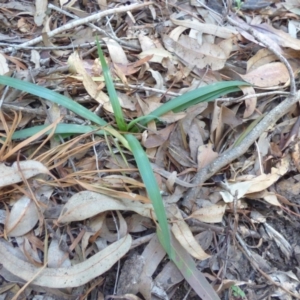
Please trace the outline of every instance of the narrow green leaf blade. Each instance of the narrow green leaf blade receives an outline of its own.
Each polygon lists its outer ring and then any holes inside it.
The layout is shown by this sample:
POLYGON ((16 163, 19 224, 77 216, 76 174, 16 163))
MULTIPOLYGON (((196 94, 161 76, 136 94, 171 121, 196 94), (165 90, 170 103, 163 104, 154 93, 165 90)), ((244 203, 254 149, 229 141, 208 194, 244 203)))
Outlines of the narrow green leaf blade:
POLYGON ((139 123, 144 126, 151 121, 165 114, 170 111, 178 112, 198 103, 213 100, 225 94, 232 92, 239 91, 239 86, 248 85, 248 83, 240 81, 227 81, 223 82, 220 82, 196 89, 173 99, 162 105, 150 113, 150 115, 139 123))
MULTIPOLYGON (((76 134, 83 134, 91 132, 95 132, 93 133, 99 135, 104 135, 104 130, 97 130, 98 128, 94 126, 90 126, 73 124, 66 124, 62 123, 57 125, 54 132, 56 134, 67 134, 71 135, 76 134)), ((50 125, 38 125, 40 126, 36 126, 29 128, 23 129, 15 132, 12 136, 13 141, 14 140, 19 139, 25 139, 32 136, 37 133, 44 129, 50 125)), ((54 129, 52 129, 45 133, 50 134, 53 130, 54 129)))
POLYGON ((145 152, 138 141, 134 136, 130 134, 126 134, 125 137, 130 147, 133 154, 148 194, 152 203, 159 225, 161 233, 162 237, 161 242, 164 248, 169 255, 172 255, 170 232, 167 220, 165 209, 159 188, 152 169, 148 158, 145 152))
POLYGON ((226 94, 239 91, 241 90, 237 87, 228 87, 226 88, 217 90, 206 94, 200 97, 198 97, 187 102, 173 109, 173 112, 179 112, 184 110, 188 108, 201 102, 208 102, 214 100, 219 97, 226 94))
POLYGON ((202 300, 220 300, 219 296, 208 282, 204 275, 198 270, 194 261, 190 255, 187 252, 180 244, 172 234, 172 245, 174 254, 172 260, 176 265, 186 280, 202 300))
POLYGON ((65 107, 80 116, 97 124, 102 126, 106 126, 107 122, 99 117, 95 114, 76 102, 60 94, 43 87, 27 82, 17 79, 0 75, 0 84, 7 85, 9 86, 37 96, 58 104, 65 107))
POLYGON ((72 111, 78 115, 99 125, 104 127, 105 125, 105 130, 115 137, 119 139, 124 146, 129 149, 128 144, 124 137, 119 133, 104 120, 95 114, 76 102, 60 94, 40 86, 27 82, 21 81, 21 80, 0 75, 0 84, 6 85, 23 91, 32 94, 63 106, 72 111))
POLYGON ((112 106, 116 120, 118 128, 123 131, 127 131, 127 125, 124 118, 123 114, 116 91, 114 85, 108 66, 105 60, 104 55, 99 42, 98 38, 97 38, 96 42, 97 44, 98 54, 102 66, 103 74, 105 80, 106 86, 112 106))

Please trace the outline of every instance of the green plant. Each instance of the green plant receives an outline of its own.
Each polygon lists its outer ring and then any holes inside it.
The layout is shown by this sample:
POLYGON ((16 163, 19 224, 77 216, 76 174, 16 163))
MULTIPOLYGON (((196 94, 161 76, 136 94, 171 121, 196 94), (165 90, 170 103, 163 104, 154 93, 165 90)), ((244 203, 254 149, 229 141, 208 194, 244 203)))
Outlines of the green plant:
POLYGON ((244 292, 240 287, 234 285, 230 288, 232 292, 232 294, 233 296, 239 298, 245 298, 246 296, 244 292))
POLYGON ((242 0, 235 0, 236 9, 239 10, 241 9, 243 2, 242 4, 242 0))
MULTIPOLYGON (((137 128, 134 124, 138 123, 144 126, 151 121, 155 120, 169 111, 177 112, 182 111, 191 106, 203 102, 211 101, 221 96, 232 92, 239 91, 239 86, 248 84, 240 81, 222 82, 217 83, 191 91, 164 104, 155 110, 149 115, 138 118, 128 123, 125 121, 123 114, 107 64, 98 41, 98 53, 101 63, 107 89, 114 112, 117 128, 110 125, 104 120, 78 103, 62 95, 37 85, 12 78, 4 76, 0 76, 0 84, 6 85, 54 102, 67 108, 82 117, 91 121, 97 125, 88 126, 84 125, 64 124, 58 124, 55 129, 55 134, 80 134, 90 132, 97 134, 102 135, 107 133, 118 139, 124 147, 131 151, 135 159, 149 197, 152 202, 158 223, 157 232, 161 243, 171 259, 180 267, 186 265, 175 250, 172 244, 166 213, 159 188, 149 161, 147 156, 139 142, 131 132, 135 132, 137 128)), ((30 128, 21 130, 16 132, 12 135, 12 139, 17 139, 29 137, 44 129, 47 126, 37 126, 30 128)), ((193 271, 184 269, 181 270, 187 276, 193 271)), ((217 299, 213 290, 210 299, 217 299)))

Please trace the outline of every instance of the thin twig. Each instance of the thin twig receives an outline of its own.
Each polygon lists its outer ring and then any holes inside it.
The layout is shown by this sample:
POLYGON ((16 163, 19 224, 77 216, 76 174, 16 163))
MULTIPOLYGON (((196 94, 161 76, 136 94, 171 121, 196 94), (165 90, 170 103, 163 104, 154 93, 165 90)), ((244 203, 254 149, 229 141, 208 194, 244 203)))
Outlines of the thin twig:
POLYGON ((221 101, 231 103, 239 102, 244 100, 253 98, 254 97, 266 97, 272 95, 290 95, 290 93, 289 92, 279 91, 272 91, 270 92, 266 92, 254 94, 245 95, 238 98, 231 97, 225 98, 219 98, 215 100, 217 101, 221 101))
MULTIPOLYGON (((131 44, 118 38, 117 36, 113 34, 109 34, 108 32, 93 24, 89 23, 86 24, 86 25, 95 30, 112 39, 117 41, 118 43, 134 49, 135 50, 141 50, 141 47, 135 45, 131 45, 131 44)), ((50 4, 49 3, 48 7, 59 12, 68 16, 76 20, 80 19, 79 17, 64 10, 54 5, 50 4)))
MULTIPOLYGON (((72 22, 68 23, 63 26, 53 30, 47 33, 48 38, 50 38, 65 31, 69 30, 81 25, 95 21, 99 20, 104 17, 109 15, 121 13, 139 9, 153 4, 153 2, 146 2, 142 4, 134 4, 111 9, 103 11, 81 19, 75 20, 72 22)), ((20 45, 18 46, 23 46, 25 47, 34 45, 40 42, 42 42, 43 38, 44 37, 40 36, 20 45)), ((9 47, 1 51, 4 53, 7 53, 13 51, 15 47, 9 47)))
POLYGON ((262 162, 261 155, 258 143, 255 141, 255 145, 257 149, 258 158, 260 170, 261 175, 265 174, 264 173, 262 162))
POLYGON ((138 90, 142 90, 154 92, 176 97, 182 95, 181 93, 177 93, 169 91, 167 91, 159 89, 149 87, 142 85, 122 84, 124 83, 115 83, 115 86, 118 87, 122 87, 126 89, 130 88, 138 90))
POLYGON ((244 139, 242 143, 239 145, 222 153, 217 159, 207 166, 199 171, 195 176, 192 183, 197 185, 197 187, 189 190, 184 197, 183 204, 188 210, 192 210, 192 208, 200 191, 202 184, 221 169, 236 159, 243 155, 268 127, 273 125, 283 116, 288 113, 292 106, 300 100, 300 92, 296 92, 295 78, 291 67, 289 63, 276 49, 274 49, 264 41, 264 35, 256 31, 245 23, 238 22, 227 16, 227 20, 233 25, 239 27, 253 35, 256 39, 264 45, 277 56, 280 61, 285 65, 288 70, 290 78, 290 96, 270 111, 253 129, 244 139))
POLYGON ((258 139, 268 127, 274 125, 277 121, 279 119, 289 112, 290 108, 300 100, 300 92, 297 92, 295 96, 291 96, 287 98, 267 114, 253 129, 245 138, 241 144, 237 146, 232 149, 229 149, 220 155, 217 159, 207 166, 199 171, 195 176, 193 180, 193 184, 197 184, 197 187, 189 190, 185 196, 183 204, 187 209, 191 210, 198 194, 199 194, 202 184, 222 168, 229 164, 234 160, 238 158, 242 155, 249 149, 256 139, 258 139))
POLYGON ((292 292, 281 284, 273 280, 272 277, 263 271, 261 269, 255 260, 251 253, 246 246, 243 240, 239 235, 237 232, 235 235, 239 243, 238 245, 243 254, 245 255, 252 266, 255 269, 268 281, 272 284, 279 288, 283 290, 290 295, 296 298, 296 299, 300 299, 300 296, 292 292))
POLYGON ((61 50, 67 49, 82 48, 87 48, 92 47, 97 44, 95 42, 91 42, 78 45, 72 44, 73 45, 57 46, 47 46, 49 47, 43 46, 23 46, 23 44, 18 45, 6 43, 1 42, 0 45, 1 46, 8 46, 15 49, 19 49, 36 50, 56 50, 63 49, 61 50))
MULTIPOLYGON (((62 46, 25 46, 12 44, 4 43, 0 43, 0 46, 7 46, 11 47, 15 49, 34 50, 60 50, 75 49, 80 48, 78 49, 87 48, 91 48, 95 46, 97 42, 87 42, 89 43, 84 43, 79 45, 75 44, 68 45, 62 46)), ((131 45, 130 43, 124 42, 120 40, 119 44, 122 44, 122 47, 129 50, 136 51, 141 48, 137 47, 139 46, 131 45)), ((106 44, 100 42, 100 45, 106 47, 106 44)))

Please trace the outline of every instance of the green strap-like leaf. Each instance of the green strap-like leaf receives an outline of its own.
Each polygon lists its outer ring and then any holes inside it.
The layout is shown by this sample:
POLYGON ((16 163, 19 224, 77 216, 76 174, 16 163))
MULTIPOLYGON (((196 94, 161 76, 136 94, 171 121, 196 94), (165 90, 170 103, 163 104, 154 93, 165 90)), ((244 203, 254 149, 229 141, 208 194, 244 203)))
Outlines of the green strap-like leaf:
POLYGON ((146 188, 146 190, 154 208, 154 209, 159 225, 158 231, 162 231, 161 232, 160 236, 162 236, 161 241, 164 248, 169 255, 172 255, 172 251, 170 233, 166 215, 165 208, 163 202, 157 182, 152 169, 148 158, 145 152, 138 141, 134 136, 130 134, 126 134, 125 137, 127 140, 133 154, 139 170, 141 176, 146 188))
POLYGON ((102 67, 103 75, 105 80, 106 86, 112 106, 114 113, 114 114, 118 128, 123 131, 127 131, 127 127, 119 101, 110 72, 104 57, 103 52, 99 43, 98 38, 96 41, 97 45, 98 53, 102 67))
POLYGON ((119 139, 122 144, 128 149, 129 149, 128 143, 123 136, 112 127, 108 125, 106 121, 99 117, 95 114, 73 100, 48 89, 34 84, 17 79, 4 76, 0 75, 0 84, 7 85, 9 86, 37 96, 58 104, 72 111, 78 115, 99 125, 103 127, 105 126, 105 130, 115 137, 119 139))
POLYGON ((223 95, 233 92, 240 91, 239 86, 248 85, 248 83, 240 81, 223 81, 225 82, 220 82, 196 89, 192 91, 188 92, 165 103, 150 113, 148 117, 144 119, 139 123, 144 126, 151 121, 165 114, 170 111, 177 112, 182 111, 188 108, 201 102, 206 102, 211 101, 223 95))
MULTIPOLYGON (((70 135, 77 134, 83 134, 91 132, 93 132, 98 135, 102 135, 104 134, 104 130, 97 130, 98 128, 94 126, 90 126, 73 124, 58 124, 55 129, 54 133, 57 134, 62 134, 62 135, 66 134, 70 135)), ((15 132, 12 136, 12 140, 19 139, 25 139, 32 136, 46 128, 46 127, 50 125, 38 125, 40 126, 36 126, 29 128, 23 129, 15 132)), ((52 132, 52 129, 47 132, 44 134, 48 134, 52 132)))
POLYGON ((9 86, 37 96, 58 104, 72 111, 78 115, 97 124, 101 126, 107 126, 107 122, 95 114, 73 100, 58 93, 43 87, 32 83, 9 77, 5 76, 0 76, 0 84, 7 85, 9 86))

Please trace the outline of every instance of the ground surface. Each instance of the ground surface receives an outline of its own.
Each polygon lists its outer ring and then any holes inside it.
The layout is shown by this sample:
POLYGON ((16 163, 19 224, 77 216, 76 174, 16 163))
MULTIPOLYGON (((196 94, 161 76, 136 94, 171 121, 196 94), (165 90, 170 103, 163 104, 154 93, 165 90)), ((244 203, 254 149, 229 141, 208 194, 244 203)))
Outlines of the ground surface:
POLYGON ((197 267, 192 280, 188 280, 183 271, 169 260, 156 235, 153 209, 132 155, 129 151, 109 135, 97 135, 96 131, 78 134, 62 132, 53 134, 58 124, 87 126, 93 124, 69 109, 40 97, 0 85, 1 122, 0 209, 1 236, 0 247, 0 299, 175 299, 219 299, 202 290, 202 283, 208 281, 221 299, 299 299, 300 261, 300 187, 298 79, 300 63, 300 5, 298 0, 274 1, 200 1, 155 1, 151 2, 94 0, 78 1, 0 1, 0 74, 14 77, 57 92, 84 106, 116 128, 116 120, 109 100, 95 41, 98 36, 127 121, 151 113, 158 106, 190 91, 222 81, 243 81, 250 84, 209 102, 204 101, 178 112, 172 112, 144 126, 139 125, 136 136, 146 150, 164 200, 170 227, 185 262, 197 267), (47 124, 47 129, 33 129, 28 135, 22 130, 17 139, 11 134, 20 130, 47 124), (98 18, 88 18, 99 12, 98 18), (200 270, 207 280, 200 278, 200 270))

